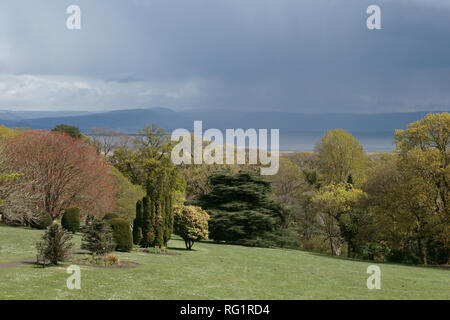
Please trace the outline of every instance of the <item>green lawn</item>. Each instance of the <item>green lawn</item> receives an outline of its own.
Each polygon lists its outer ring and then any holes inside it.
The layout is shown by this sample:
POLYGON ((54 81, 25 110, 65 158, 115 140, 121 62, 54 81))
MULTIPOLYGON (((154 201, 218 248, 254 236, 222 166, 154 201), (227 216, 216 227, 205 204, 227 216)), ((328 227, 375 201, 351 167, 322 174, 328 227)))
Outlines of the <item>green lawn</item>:
MULTIPOLYGON (((68 263, 43 269, 32 265, 23 265, 0 270, 0 299, 450 299, 450 270, 377 263, 382 273, 382 290, 368 290, 366 286, 366 268, 373 263, 355 261, 300 251, 256 248, 208 243, 197 243, 191 252, 184 250, 184 242, 176 239, 170 242, 170 251, 179 253, 179 255, 159 255, 144 253, 139 248, 130 253, 116 253, 119 257, 139 263, 140 267, 133 269, 106 269, 82 266, 81 290, 68 290, 66 284, 68 263)), ((33 258, 35 254, 34 243, 41 236, 42 231, 0 226, 0 263, 33 258)), ((74 238, 78 249, 80 242, 80 236, 74 238)))

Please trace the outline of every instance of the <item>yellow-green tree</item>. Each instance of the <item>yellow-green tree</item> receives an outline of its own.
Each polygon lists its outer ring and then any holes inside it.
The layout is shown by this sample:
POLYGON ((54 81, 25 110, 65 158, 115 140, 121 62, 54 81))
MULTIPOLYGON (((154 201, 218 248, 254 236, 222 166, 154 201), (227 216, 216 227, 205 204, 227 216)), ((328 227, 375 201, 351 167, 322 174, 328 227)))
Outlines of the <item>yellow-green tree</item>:
POLYGON ((397 144, 397 151, 401 157, 401 170, 406 171, 410 171, 417 176, 422 178, 434 184, 436 193, 436 212, 448 215, 450 211, 448 206, 449 200, 450 166, 450 152, 449 148, 450 138, 450 114, 446 112, 442 113, 428 114, 424 119, 410 124, 406 130, 398 130, 394 133, 397 144))
POLYGON ((174 225, 174 233, 182 237, 188 250, 191 250, 193 245, 194 245, 195 241, 203 240, 208 238, 208 226, 209 216, 207 212, 196 206, 185 206, 181 205, 176 208, 174 212, 174 216, 175 220, 174 225))
POLYGON ((0 127, 0 143, 3 143, 7 141, 16 136, 19 132, 17 129, 11 129, 3 125, 1 126, 0 127))
POLYGON ((129 222, 133 221, 136 215, 136 202, 144 197, 145 193, 142 187, 138 185, 133 185, 120 171, 113 167, 111 168, 111 174, 115 179, 117 187, 116 200, 116 206, 112 214, 129 222))
POLYGON ((278 201, 286 205, 290 209, 285 211, 285 227, 291 226, 301 219, 302 209, 301 205, 303 198, 305 192, 309 191, 311 187, 305 178, 305 175, 298 166, 288 159, 281 157, 278 172, 276 175, 268 176, 267 178, 272 184, 272 189, 278 201))
MULTIPOLYGON (((401 173, 403 177, 410 177, 410 181, 414 181, 414 189, 419 193, 413 196, 417 199, 420 194, 427 199, 432 200, 432 203, 427 202, 426 208, 422 209, 422 215, 429 216, 425 221, 437 219, 433 234, 437 238, 443 243, 446 249, 449 245, 448 240, 450 236, 449 183, 450 185, 450 152, 449 148, 450 136, 450 114, 446 112, 426 115, 424 119, 410 124, 406 130, 398 130, 394 133, 397 146, 396 150, 400 157, 398 164, 401 173)), ((427 256, 426 251, 422 249, 422 259, 423 263, 427 263, 427 256)), ((430 222, 427 222, 428 229, 430 222)))
POLYGON ((319 221, 322 226, 324 235, 330 244, 331 255, 340 254, 342 242, 345 240, 349 247, 348 255, 355 251, 354 239, 357 234, 360 220, 360 211, 356 208, 359 201, 363 199, 366 195, 362 190, 354 188, 352 185, 345 183, 339 184, 331 184, 321 188, 317 194, 312 197, 312 203, 318 214, 319 221))
POLYGON ((316 145, 316 149, 318 157, 320 172, 326 183, 332 183, 337 184, 347 182, 349 175, 351 175, 356 185, 360 185, 364 180, 364 168, 366 157, 363 148, 356 138, 349 133, 342 129, 335 129, 325 133, 316 145))
POLYGON ((429 241, 441 226, 437 215, 432 214, 435 206, 432 192, 433 184, 415 175, 410 171, 402 171, 398 164, 400 157, 396 155, 385 155, 375 160, 368 172, 368 179, 363 188, 369 195, 369 210, 373 215, 374 226, 377 240, 381 246, 387 250, 389 260, 400 262, 415 262, 428 263, 427 245, 429 241))

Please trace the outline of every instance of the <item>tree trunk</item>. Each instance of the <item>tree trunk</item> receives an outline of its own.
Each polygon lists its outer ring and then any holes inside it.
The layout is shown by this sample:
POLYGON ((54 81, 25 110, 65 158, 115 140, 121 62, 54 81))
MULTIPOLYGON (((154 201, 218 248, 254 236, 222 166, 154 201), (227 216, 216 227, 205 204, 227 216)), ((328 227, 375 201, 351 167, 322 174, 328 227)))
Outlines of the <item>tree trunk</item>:
POLYGON ((426 265, 428 264, 427 258, 427 254, 425 245, 423 244, 422 239, 418 239, 418 244, 420 256, 421 259, 423 264, 426 265))

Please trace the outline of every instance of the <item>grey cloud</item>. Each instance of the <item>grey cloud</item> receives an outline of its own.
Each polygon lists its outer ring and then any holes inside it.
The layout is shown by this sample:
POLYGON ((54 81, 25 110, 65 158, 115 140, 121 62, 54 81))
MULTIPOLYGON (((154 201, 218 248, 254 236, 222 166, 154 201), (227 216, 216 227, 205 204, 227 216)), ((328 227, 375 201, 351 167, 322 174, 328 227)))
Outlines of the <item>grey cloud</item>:
POLYGON ((176 109, 197 108, 222 108, 278 110, 305 112, 375 112, 450 109, 450 41, 450 6, 447 0, 399 0, 395 1, 353 0, 142 0, 124 1, 114 0, 40 1, 38 7, 25 0, 3 0, 0 5, 0 79, 10 92, 0 89, 0 107, 56 107, 93 109, 164 106, 176 109), (82 8, 82 31, 70 31, 65 28, 66 7, 75 2, 82 8), (369 31, 365 26, 366 8, 375 2, 381 6, 383 31, 369 31), (28 74, 39 89, 29 89, 24 83, 28 74), (88 89, 72 86, 75 82, 88 84, 88 89), (11 92, 21 89, 26 94, 11 96, 11 92), (59 86, 60 81, 69 83, 68 87, 59 86))

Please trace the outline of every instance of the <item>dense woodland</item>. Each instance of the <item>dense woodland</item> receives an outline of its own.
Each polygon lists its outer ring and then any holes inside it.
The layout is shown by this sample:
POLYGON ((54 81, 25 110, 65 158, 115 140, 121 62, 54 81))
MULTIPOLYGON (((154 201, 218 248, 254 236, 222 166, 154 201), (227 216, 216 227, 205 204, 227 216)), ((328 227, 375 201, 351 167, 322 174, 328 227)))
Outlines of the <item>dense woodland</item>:
POLYGON ((173 232, 183 238, 187 249, 191 249, 196 241, 207 240, 251 246, 276 247, 313 251, 361 259, 418 264, 448 264, 450 255, 449 162, 450 113, 435 113, 394 133, 395 151, 391 153, 366 154, 358 141, 349 133, 339 128, 326 132, 317 144, 314 152, 287 153, 281 157, 279 173, 273 176, 259 176, 259 165, 173 165, 169 156, 174 145, 164 131, 156 125, 145 128, 134 138, 103 128, 93 128, 89 137, 83 134, 75 127, 60 125, 51 130, 36 130, 0 127, 0 209, 2 224, 47 229, 47 247, 52 240, 48 237, 64 232, 83 232, 84 248, 96 254, 103 255, 113 250, 130 251, 135 244, 145 248, 166 248, 173 232))

